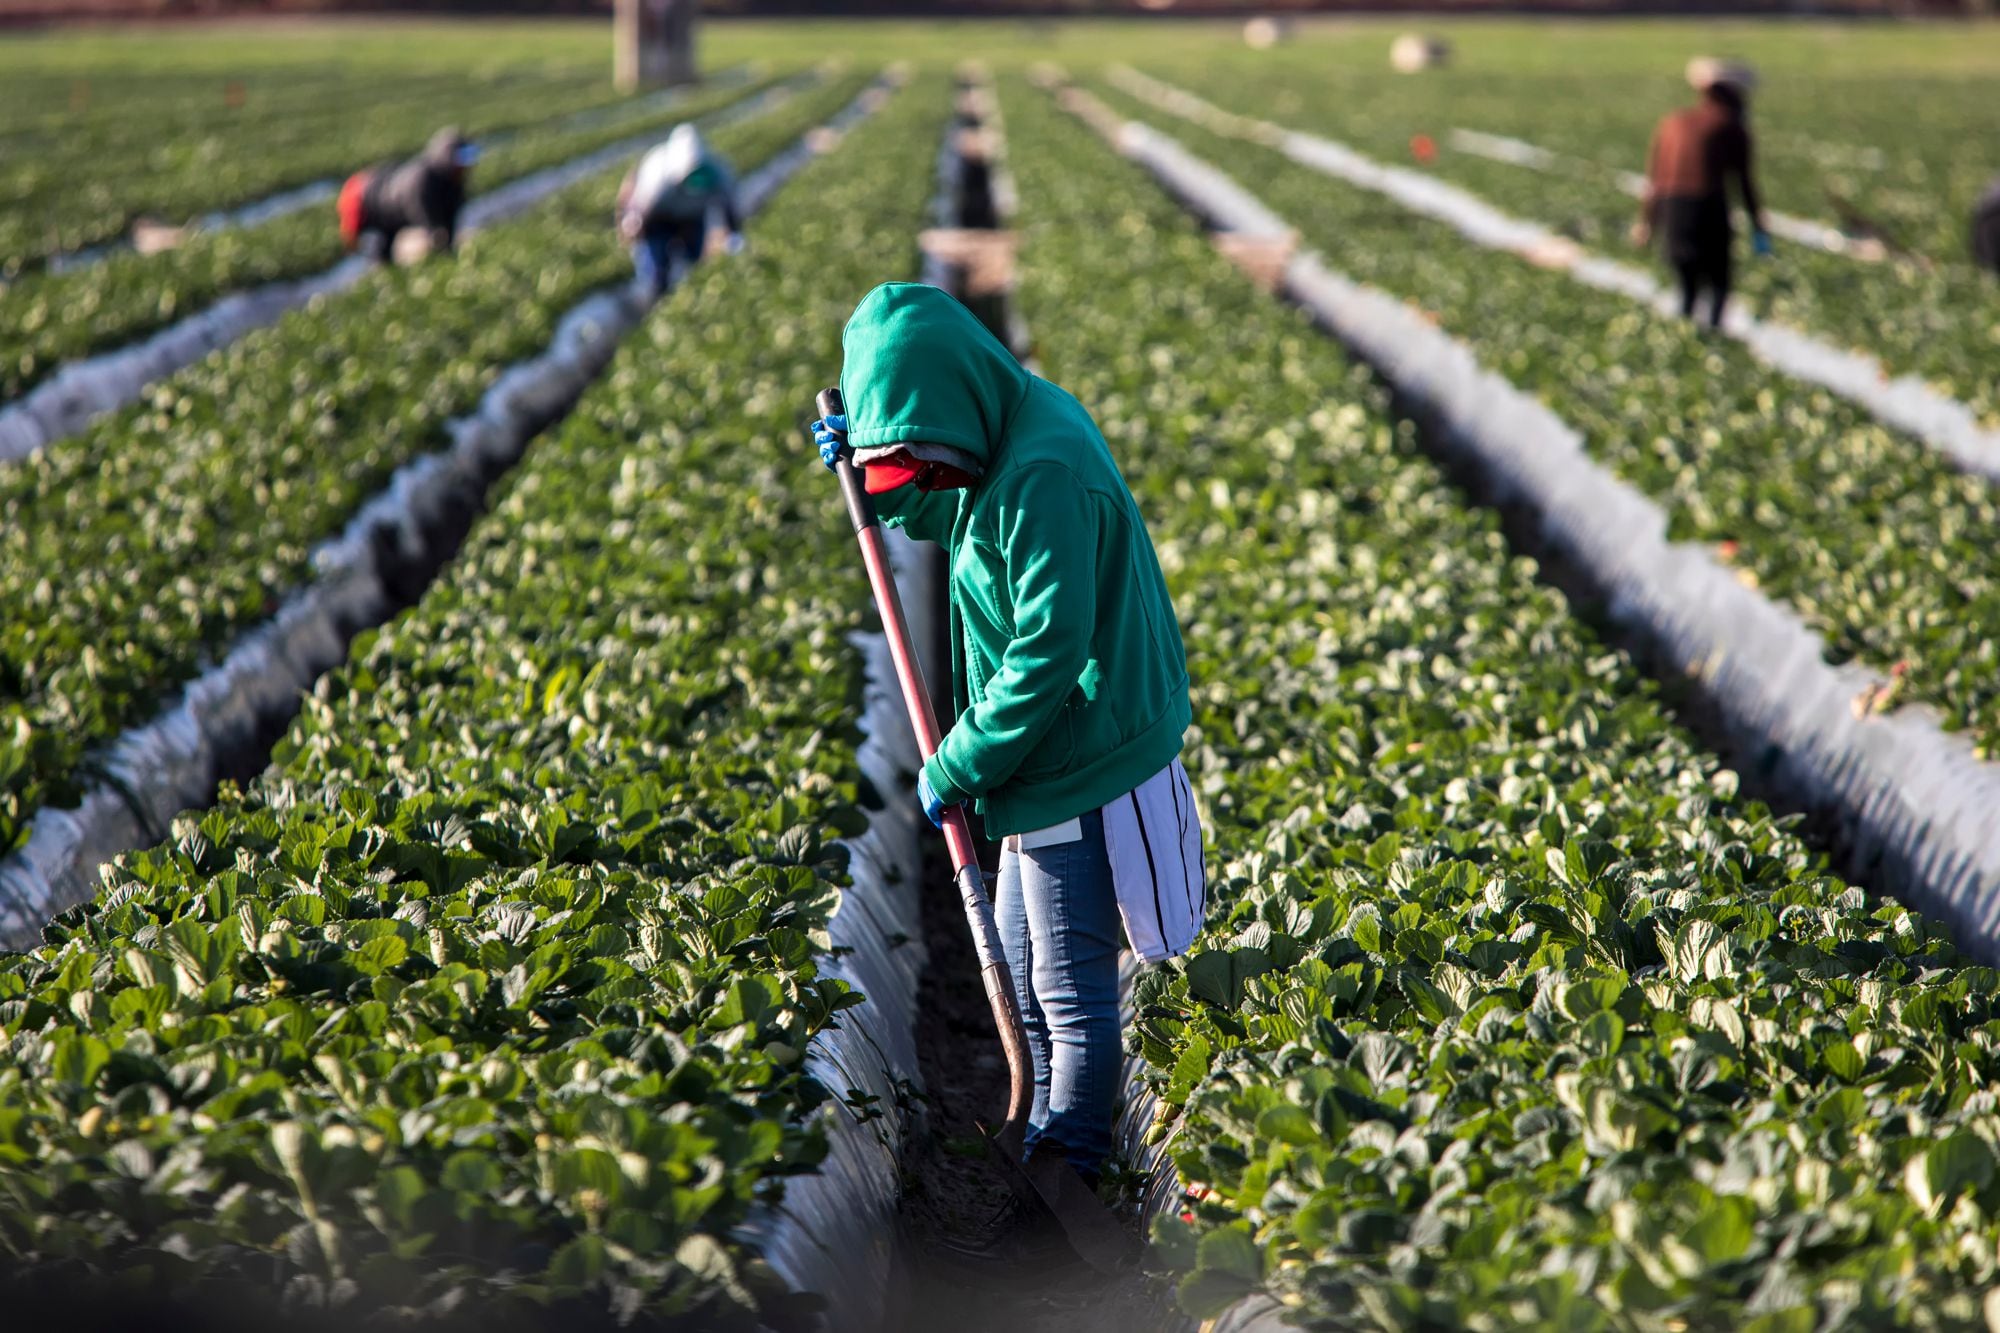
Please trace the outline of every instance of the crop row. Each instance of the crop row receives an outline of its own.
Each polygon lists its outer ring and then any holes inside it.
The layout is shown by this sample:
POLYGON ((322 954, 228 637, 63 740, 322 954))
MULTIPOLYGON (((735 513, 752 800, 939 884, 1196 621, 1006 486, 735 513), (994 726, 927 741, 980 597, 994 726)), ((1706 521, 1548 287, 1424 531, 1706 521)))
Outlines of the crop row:
MULTIPOLYGON (((1937 705, 1948 727, 1967 729, 1983 747, 2000 740, 2000 675, 1989 627, 2000 612, 2000 566, 1982 535, 2000 520, 2000 502, 1988 481, 1956 471, 1924 446, 1883 427, 1856 405, 1768 370, 1742 348, 1520 260, 1479 248, 1444 225, 1389 207, 1370 193, 1301 168, 1270 148, 1233 141, 1178 120, 1170 131, 1298 225, 1334 268, 1420 305, 1494 370, 1536 395, 1580 432, 1593 454, 1668 510, 1674 538, 1710 542, 1763 592, 1793 608, 1826 639, 1834 660, 1858 659, 1894 676, 1894 689, 1870 706, 1918 700, 1937 705)), ((1108 90, 1106 98, 1133 115, 1138 104, 1108 90)))
MULTIPOLYGON (((175 250, 148 256, 125 250, 79 270, 32 273, 14 282, 0 306, 0 403, 18 396, 71 361, 133 341, 204 306, 229 291, 319 271, 338 261, 343 251, 330 205, 311 208, 252 227, 195 234, 175 250)), ((473 173, 472 185, 482 192, 643 131, 649 123, 664 126, 711 110, 755 91, 739 85, 695 96, 649 116, 574 129, 553 128, 519 134, 487 155, 473 173)))
POLYGON ((10 152, 0 179, 11 202, 0 222, 0 273, 17 274, 51 255, 115 239, 142 215, 175 224, 316 179, 343 175, 372 161, 415 150, 437 126, 453 122, 477 134, 535 122, 611 102, 612 94, 598 77, 519 71, 491 80, 461 78, 406 90, 389 81, 321 93, 330 99, 315 110, 287 117, 246 116, 226 131, 181 134, 167 127, 125 146, 71 142, 10 152))
MULTIPOLYGON (((1795 325, 1835 344, 1877 356, 1893 374, 1914 374, 1970 406, 1991 425, 2000 421, 2000 286, 1972 266, 1966 251, 1970 200, 1927 197, 1940 236, 1927 259, 1868 263, 1781 241, 1773 257, 1738 264, 1741 290, 1759 316, 1795 325)), ((1638 210, 1611 168, 1536 171, 1451 149, 1438 107, 1414 101, 1408 91, 1371 100, 1318 78, 1225 83, 1212 93, 1229 111, 1274 117, 1289 127, 1323 132, 1391 161, 1408 160, 1411 137, 1430 133, 1438 146, 1433 170, 1505 209, 1612 254, 1628 248, 1625 235, 1638 210)), ((1617 160, 1627 170, 1642 166, 1651 123, 1636 128, 1616 114, 1578 116, 1571 97, 1517 97, 1502 116, 1497 96, 1471 102, 1483 112, 1462 122, 1475 129, 1494 129, 1588 158, 1617 160)), ((1768 205, 1812 215, 1833 216, 1816 195, 1784 190, 1785 173, 1774 171, 1765 191, 1768 205)), ((1926 137, 1950 139, 1926 125, 1926 137)), ((1455 118, 1461 100, 1446 100, 1455 118)))
MULTIPOLYGON (((1844 208, 1877 223, 1909 249, 1942 261, 1964 256, 1968 213, 2000 164, 1975 145, 1990 115, 1984 78, 1967 60, 1972 51, 1940 31, 1894 50, 1905 35, 1857 41, 1825 32, 1810 35, 1773 28, 1761 34, 1733 32, 1730 51, 1750 58, 1764 76, 1750 103, 1760 176, 1775 208, 1838 222, 1844 208), (1831 45, 1845 45, 1847 59, 1829 59, 1831 45)), ((1549 35, 1522 30, 1511 51, 1485 34, 1465 33, 1455 67, 1416 79, 1390 72, 1380 47, 1337 42, 1305 44, 1273 53, 1207 51, 1199 64, 1162 51, 1158 56, 1229 104, 1257 98, 1283 121, 1305 114, 1372 154, 1407 157, 1413 135, 1428 135, 1442 150, 1454 126, 1515 136, 1612 171, 1640 171, 1657 118, 1694 98, 1681 76, 1681 62, 1696 53, 1635 30, 1549 35)), ((1606 237, 1621 237, 1630 211, 1606 237)))
MULTIPOLYGON (((22 842, 37 807, 72 803, 90 779, 90 751, 155 712, 164 699, 311 575, 311 552, 401 465, 446 445, 449 421, 468 412, 502 369, 545 345, 562 315, 589 291, 623 276, 628 262, 607 222, 614 172, 567 189, 520 220, 473 235, 456 260, 387 271, 336 299, 293 315, 163 383, 139 406, 0 474, 0 822, 0 855, 22 842)), ((853 97, 867 77, 855 72, 800 95, 770 115, 718 131, 716 145, 748 167, 764 160, 853 97)))
POLYGON ((1192 765, 1211 827, 1215 919, 1189 959, 1140 978, 1135 1039, 1148 1062, 1173 1160, 1200 1200, 1155 1228, 1190 1310, 1205 1316, 1262 1287, 1310 1327, 1811 1327, 1840 1321, 1963 1324, 1996 1274, 2000 1182, 1992 1142, 1999 978, 1964 964, 1921 918, 1842 883, 1678 729, 1627 660, 1596 641, 1420 453, 1376 386, 1307 323, 1230 270, 1153 187, 1035 94, 1013 85, 1006 109, 1023 213, 1018 290, 1047 372, 1093 407, 1140 498, 1182 613, 1197 685, 1192 765))
POLYGON ((274 1291, 303 1306, 339 1301, 352 1315, 445 1308, 453 1300, 594 1307, 704 1330, 773 1322, 790 1302, 731 1232, 826 1148, 816 1108, 840 1094, 803 1073, 805 1049, 854 995, 815 966, 845 860, 831 838, 861 828, 855 762, 860 665, 847 639, 867 602, 835 504, 803 503, 798 398, 837 362, 840 323, 857 290, 912 267, 948 102, 937 78, 921 80, 780 196, 749 255, 699 270, 631 340, 563 428, 536 446, 448 575, 318 689, 264 780, 180 825, 172 843, 126 858, 99 900, 64 915, 42 948, 0 963, 0 1249, 11 1272, 115 1273, 140 1286, 274 1291))

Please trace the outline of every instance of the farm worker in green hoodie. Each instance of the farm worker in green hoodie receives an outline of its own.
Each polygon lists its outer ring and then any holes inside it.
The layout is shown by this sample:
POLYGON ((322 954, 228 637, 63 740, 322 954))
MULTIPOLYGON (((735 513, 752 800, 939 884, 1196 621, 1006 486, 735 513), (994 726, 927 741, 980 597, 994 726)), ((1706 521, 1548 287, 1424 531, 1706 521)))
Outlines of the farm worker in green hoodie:
POLYGON ((1159 563, 1135 501, 1090 415, 1072 395, 1028 372, 966 308, 937 287, 891 282, 869 292, 846 325, 840 386, 847 416, 814 424, 823 460, 832 466, 842 430, 886 523, 947 550, 956 719, 917 779, 919 799, 934 824, 950 806, 970 801, 1002 851, 994 905, 1034 1056, 1035 1097, 1026 1146, 1052 1141, 1088 1180, 1110 1155, 1121 1062, 1118 969, 1120 935, 1148 963, 1185 951, 1202 922, 1205 888, 1196 800, 1178 757, 1192 716, 1183 643, 1159 563))

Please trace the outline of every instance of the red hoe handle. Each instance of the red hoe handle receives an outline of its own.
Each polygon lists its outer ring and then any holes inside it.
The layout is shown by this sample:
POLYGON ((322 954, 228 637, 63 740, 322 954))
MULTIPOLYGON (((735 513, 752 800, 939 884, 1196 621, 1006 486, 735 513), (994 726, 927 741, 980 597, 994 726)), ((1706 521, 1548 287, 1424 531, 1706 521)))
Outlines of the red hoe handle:
MULTIPOLYGON (((1032 1098, 1032 1071, 1017 999, 978 862, 976 848, 963 806, 946 810, 943 830, 981 967, 985 988, 1009 1066, 1011 1085, 1008 1111, 1001 1135, 1023 1133, 1032 1098)), ((883 625, 906 707, 922 758, 927 761, 939 748, 941 733, 908 628, 872 497, 865 490, 862 470, 853 463, 851 450, 844 446, 833 467, 839 479, 883 625)), ((844 402, 837 387, 820 391, 815 401, 821 417, 845 416, 844 402)))

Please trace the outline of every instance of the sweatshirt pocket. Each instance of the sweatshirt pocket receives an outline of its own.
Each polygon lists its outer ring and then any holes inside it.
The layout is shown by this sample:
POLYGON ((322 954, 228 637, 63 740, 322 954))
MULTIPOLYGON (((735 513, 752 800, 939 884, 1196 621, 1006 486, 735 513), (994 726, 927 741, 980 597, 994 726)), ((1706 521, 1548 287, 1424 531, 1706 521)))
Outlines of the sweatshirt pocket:
POLYGON ((1077 750, 1078 711, 1080 706, 1088 707, 1080 690, 1073 690, 1062 708, 1016 772, 1013 782, 1026 786, 1049 782, 1067 775, 1073 767, 1077 750))

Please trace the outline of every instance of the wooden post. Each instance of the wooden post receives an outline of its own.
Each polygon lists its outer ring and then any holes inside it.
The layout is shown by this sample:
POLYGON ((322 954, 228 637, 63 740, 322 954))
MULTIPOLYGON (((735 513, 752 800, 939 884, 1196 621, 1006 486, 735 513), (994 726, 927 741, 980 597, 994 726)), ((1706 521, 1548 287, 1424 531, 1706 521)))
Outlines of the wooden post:
POLYGON ((665 11, 663 19, 662 79, 668 86, 682 86, 699 81, 695 44, 699 0, 659 0, 665 11))
POLYGON ((662 84, 674 86, 696 82, 695 35, 698 0, 614 0, 614 76, 617 88, 627 92, 662 84))

